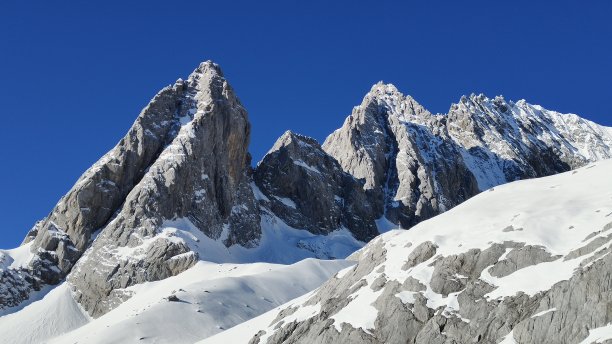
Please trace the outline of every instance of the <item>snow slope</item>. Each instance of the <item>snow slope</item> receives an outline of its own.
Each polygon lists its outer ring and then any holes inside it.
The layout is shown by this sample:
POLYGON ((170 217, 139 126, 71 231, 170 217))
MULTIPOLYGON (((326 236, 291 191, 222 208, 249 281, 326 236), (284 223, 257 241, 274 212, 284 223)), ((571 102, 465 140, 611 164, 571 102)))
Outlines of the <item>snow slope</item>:
POLYGON ((594 340, 611 339, 606 305, 612 292, 609 288, 612 226, 612 160, 605 160, 574 171, 544 178, 521 181, 495 187, 436 217, 422 223, 408 231, 390 230, 350 257, 360 259, 358 264, 341 272, 314 292, 200 343, 245 343, 261 330, 259 343, 308 342, 316 338, 324 342, 350 342, 358 343, 409 342, 418 336, 420 344, 443 339, 465 342, 477 339, 479 343, 517 342, 522 343, 579 343, 587 337, 594 340), (393 329, 407 328, 414 329, 404 334, 393 329))
POLYGON ((31 242, 13 249, 7 250, 0 249, 0 271, 6 269, 16 269, 28 266, 27 265, 34 255, 30 252, 31 242))
POLYGON ((328 261, 307 259, 291 265, 284 265, 263 263, 241 264, 219 264, 201 261, 185 272, 164 280, 136 285, 125 290, 133 296, 112 311, 97 319, 90 319, 72 298, 68 284, 64 283, 49 292, 42 300, 34 302, 20 311, 0 318, 0 332, 3 343, 130 343, 138 341, 144 343, 191 343, 226 329, 269 310, 317 287, 337 271, 354 263, 344 260, 328 261), (167 299, 174 294, 179 300, 172 302, 167 299))
POLYGON ((45 338, 50 338, 84 325, 90 321, 89 317, 74 300, 71 295, 69 287, 65 282, 53 289, 40 300, 32 303, 25 307, 21 311, 0 317, 0 342, 5 343, 41 343, 45 338))
POLYGON ((158 235, 149 239, 137 248, 130 248, 130 252, 125 252, 128 257, 137 254, 145 254, 148 244, 162 237, 170 238, 186 244, 201 260, 219 263, 245 263, 260 262, 290 264, 309 258, 329 259, 336 258, 345 258, 365 245, 365 243, 355 239, 349 230, 342 228, 326 235, 318 235, 305 230, 297 229, 288 225, 279 218, 267 212, 263 212, 261 221, 262 235, 258 245, 252 248, 248 248, 238 245, 227 247, 223 243, 226 233, 225 231, 218 240, 211 239, 201 231, 186 218, 164 222, 158 235))

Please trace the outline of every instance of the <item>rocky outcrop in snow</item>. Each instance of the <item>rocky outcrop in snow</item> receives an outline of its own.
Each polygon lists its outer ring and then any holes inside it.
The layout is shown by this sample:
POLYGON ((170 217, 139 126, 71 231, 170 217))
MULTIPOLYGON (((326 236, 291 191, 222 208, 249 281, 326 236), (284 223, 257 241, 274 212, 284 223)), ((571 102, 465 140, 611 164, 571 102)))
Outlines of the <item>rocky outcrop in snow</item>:
POLYGON ((314 292, 277 309, 202 342, 207 344, 228 342, 275 343, 574 343, 612 340, 610 301, 612 297, 612 188, 612 161, 608 160, 574 171, 550 177, 511 183, 481 194, 450 211, 424 222, 407 231, 393 231, 380 236, 352 256, 358 264, 339 273, 314 292))

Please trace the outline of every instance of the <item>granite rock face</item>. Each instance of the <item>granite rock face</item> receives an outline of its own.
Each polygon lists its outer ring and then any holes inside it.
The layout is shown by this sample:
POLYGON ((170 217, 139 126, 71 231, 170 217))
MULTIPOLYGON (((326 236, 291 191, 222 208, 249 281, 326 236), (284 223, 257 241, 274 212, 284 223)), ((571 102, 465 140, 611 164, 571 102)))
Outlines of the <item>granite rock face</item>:
POLYGON ((173 87, 181 89, 181 96, 176 99, 175 121, 180 125, 172 142, 166 146, 138 184, 130 191, 114 218, 105 228, 73 270, 67 280, 73 285, 77 301, 94 316, 104 314, 125 297, 121 290, 134 284, 167 278, 186 270, 198 260, 198 256, 182 241, 173 240, 173 235, 159 235, 165 220, 187 219, 211 239, 219 239, 223 235, 226 246, 238 244, 248 247, 256 245, 261 234, 258 208, 250 187, 250 157, 247 151, 250 127, 246 112, 223 77, 218 67, 211 63, 203 63, 185 82, 179 82, 173 87), (133 254, 134 250, 143 250, 141 255, 133 254))
MULTIPOLYGON (((236 244, 248 247, 256 246, 261 233, 258 207, 250 186, 250 157, 248 150, 250 127, 247 114, 217 65, 205 61, 185 81, 181 80, 159 92, 141 113, 128 133, 116 146, 85 173, 67 195, 62 198, 50 215, 32 229, 25 240, 34 255, 24 273, 32 280, 29 289, 36 289, 45 284, 55 284, 68 275, 77 299, 92 316, 102 315, 126 297, 116 290, 138 283, 166 278, 187 269, 198 260, 197 254, 179 240, 173 240, 172 235, 159 235, 165 221, 185 218, 212 239, 222 239, 227 246, 236 244)), ((28 288, 21 288, 23 295, 17 295, 3 305, 17 304, 28 295, 28 288)))
POLYGON ((318 143, 314 139, 287 131, 275 144, 258 165, 254 173, 254 182, 266 198, 260 200, 261 205, 293 228, 305 229, 316 234, 326 234, 345 227, 359 240, 367 242, 378 234, 374 207, 360 182, 351 175, 343 171, 336 160, 324 152, 318 143))
POLYGON ((340 128, 330 135, 323 144, 323 149, 337 160, 345 171, 364 181, 364 189, 371 192, 378 217, 382 216, 403 228, 409 228, 422 221, 451 208, 480 192, 511 181, 550 175, 582 166, 590 162, 612 157, 612 137, 610 130, 571 114, 561 114, 521 101, 508 103, 501 97, 490 99, 482 95, 463 97, 459 103, 452 105, 448 115, 433 115, 409 96, 402 95, 393 85, 380 83, 373 87, 340 128))

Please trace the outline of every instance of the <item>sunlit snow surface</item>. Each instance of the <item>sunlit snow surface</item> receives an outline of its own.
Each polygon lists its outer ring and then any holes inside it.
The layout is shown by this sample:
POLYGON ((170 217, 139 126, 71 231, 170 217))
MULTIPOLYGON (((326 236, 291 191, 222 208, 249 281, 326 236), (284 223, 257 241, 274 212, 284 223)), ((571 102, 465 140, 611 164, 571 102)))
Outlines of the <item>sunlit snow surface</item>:
POLYGON ((0 249, 0 271, 8 268, 12 269, 16 269, 22 267, 26 267, 29 262, 34 256, 30 251, 31 246, 32 242, 21 246, 14 249, 6 250, 0 249))
POLYGON ((0 318, 0 336, 2 343, 131 343, 135 342, 150 343, 190 343, 220 332, 306 293, 317 287, 337 271, 353 264, 344 260, 327 260, 307 259, 291 265, 262 263, 240 264, 219 264, 200 261, 192 268, 176 276, 160 281, 143 283, 127 289, 134 295, 114 310, 95 320, 91 319, 72 298, 68 284, 64 283, 53 289, 41 300, 30 304, 20 311, 0 318), (178 301, 171 302, 167 298, 171 295, 177 295, 178 301))
MULTIPOLYGON (((133 297, 112 311, 93 321, 72 298, 69 285, 64 283, 54 288, 50 286, 32 295, 31 299, 19 306, 0 313, 0 343, 39 343, 45 341, 52 343, 192 343, 241 323, 314 289, 338 271, 354 263, 342 259, 362 247, 365 243, 355 240, 348 230, 342 228, 325 236, 289 227, 282 220, 265 213, 262 217, 263 232, 258 247, 249 249, 236 245, 227 248, 222 241, 224 234, 217 241, 207 237, 187 219, 166 220, 155 236, 143 239, 138 246, 113 248, 111 253, 125 260, 138 259, 143 256, 155 241, 161 239, 185 242, 201 259, 196 265, 183 273, 165 280, 141 284, 122 290, 133 297), (174 294, 179 298, 179 302, 169 302, 166 297, 174 294), (320 260, 311 258, 341 258, 337 260, 320 260)), ((29 244, 16 249, 0 251, 0 269, 21 266, 29 260, 29 244)))
MULTIPOLYGON (((497 299, 523 292, 530 295, 550 289, 555 283, 569 279, 581 263, 609 245, 608 243, 592 252, 574 259, 563 259, 572 251, 610 234, 612 219, 612 160, 607 160, 570 172, 544 178, 516 182, 496 187, 477 196, 443 214, 422 223, 407 231, 394 230, 381 235, 361 250, 362 254, 382 243, 386 252, 386 260, 363 278, 369 283, 384 274, 388 280, 396 280, 401 284, 409 277, 415 278, 428 288, 421 293, 427 298, 427 306, 432 308, 443 307, 445 313, 459 314, 456 292, 445 297, 434 292, 430 285, 433 268, 430 264, 439 257, 462 253, 472 249, 487 249, 494 243, 502 243, 508 241, 543 247, 552 255, 561 257, 556 260, 529 266, 501 278, 492 278, 487 267, 480 277, 497 288, 485 296, 489 299, 497 299), (407 270, 402 269, 407 257, 414 248, 426 241, 432 242, 439 247, 434 257, 407 270), (510 226, 519 230, 506 230, 510 226)), ((296 307, 306 303, 309 298, 305 296, 220 334, 207 339, 201 343, 245 343, 260 330, 267 331, 259 343, 265 343, 267 337, 274 333, 277 323, 273 321, 280 310, 289 306, 296 307)), ((373 329, 377 311, 371 304, 378 298, 371 288, 363 287, 354 294, 346 307, 332 317, 335 327, 340 331, 342 322, 367 331, 373 329)), ((594 341, 612 338, 612 332, 608 326, 590 330, 590 337, 594 341)), ((395 295, 407 303, 414 299, 411 291, 395 295)), ((556 309, 547 309, 533 316, 541 316, 556 309)), ((504 343, 514 343, 511 333, 505 339, 504 343)), ((337 277, 342 278, 351 268, 340 272, 337 277)))

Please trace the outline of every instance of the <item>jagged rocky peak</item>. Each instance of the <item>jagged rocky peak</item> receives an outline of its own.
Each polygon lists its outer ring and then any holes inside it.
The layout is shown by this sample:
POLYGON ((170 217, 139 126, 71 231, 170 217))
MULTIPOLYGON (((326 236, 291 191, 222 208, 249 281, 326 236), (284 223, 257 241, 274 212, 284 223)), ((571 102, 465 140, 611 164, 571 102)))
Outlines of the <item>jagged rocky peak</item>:
POLYGON ((366 95, 361 105, 355 108, 342 127, 330 135, 323 145, 323 149, 337 160, 345 171, 364 181, 364 188, 372 195, 378 218, 383 218, 404 228, 408 228, 419 222, 451 207, 474 195, 477 191, 474 179, 461 161, 461 156, 454 145, 448 140, 443 116, 431 114, 409 96, 403 96, 394 86, 379 83, 366 95))
POLYGON ((360 108, 367 108, 372 106, 377 107, 376 111, 367 113, 370 115, 376 114, 383 117, 390 116, 394 116, 403 121, 419 123, 423 121, 428 122, 433 120, 438 116, 434 116, 413 98, 409 95, 404 95, 392 84, 380 81, 371 88, 362 101, 360 108))
POLYGON ((258 208, 249 184, 250 158, 248 151, 250 128, 246 112, 223 77, 218 66, 209 61, 199 66, 184 84, 184 94, 175 100, 178 111, 175 117, 180 125, 177 133, 148 168, 144 176, 128 194, 114 219, 106 225, 86 255, 80 260, 68 279, 75 292, 75 298, 94 316, 103 314, 130 295, 123 290, 131 285, 176 275, 193 265, 198 258, 197 244, 188 236, 182 237, 183 232, 196 228, 210 238, 221 240, 228 246, 235 244, 250 247, 256 245, 261 234, 258 208), (96 275, 88 273, 93 269, 98 270, 96 275))
POLYGON ((377 215, 406 228, 456 205, 479 192, 504 183, 521 179, 545 176, 582 166, 586 163, 612 157, 612 137, 610 128, 603 127, 572 114, 561 114, 521 100, 515 103, 501 97, 489 98, 482 94, 465 96, 456 104, 452 105, 447 115, 433 115, 410 97, 402 95, 392 84, 377 83, 366 96, 360 106, 355 107, 340 129, 332 133, 324 142, 323 149, 337 160, 345 171, 364 181, 364 188, 373 195, 377 215))
POLYGON ((320 146, 316 139, 310 137, 295 133, 289 130, 288 130, 279 137, 270 150, 268 154, 278 151, 284 147, 288 147, 299 150, 305 148, 307 152, 311 149, 320 149, 320 146))
POLYGON ((348 173, 344 172, 336 160, 323 151, 316 139, 286 131, 276 142, 271 149, 255 169, 254 178, 256 185, 266 197, 259 200, 263 207, 292 227, 307 230, 315 234, 327 234, 337 230, 348 229, 357 240, 366 241, 378 234, 375 224, 375 212, 360 182, 348 173))
POLYGON ((168 222, 183 223, 183 229, 197 229, 210 238, 221 240, 228 246, 237 244, 248 247, 256 245, 261 234, 259 211, 250 187, 250 156, 248 152, 250 126, 246 112, 217 65, 208 61, 201 64, 189 77, 161 90, 142 111, 127 134, 115 147, 84 173, 67 195, 63 197, 47 218, 37 224, 25 240, 33 256, 20 276, 27 276, 19 280, 11 271, 2 272, 12 276, 19 291, 2 302, 3 306, 15 305, 44 284, 55 284, 67 276, 77 299, 91 315, 99 316, 130 295, 120 290, 134 284, 168 277, 189 268, 199 257, 195 249, 179 235, 181 230, 168 230, 168 222))

